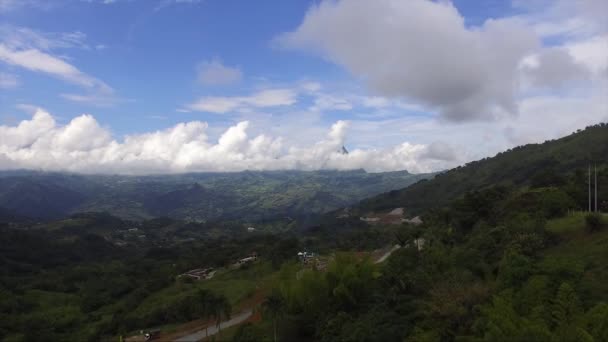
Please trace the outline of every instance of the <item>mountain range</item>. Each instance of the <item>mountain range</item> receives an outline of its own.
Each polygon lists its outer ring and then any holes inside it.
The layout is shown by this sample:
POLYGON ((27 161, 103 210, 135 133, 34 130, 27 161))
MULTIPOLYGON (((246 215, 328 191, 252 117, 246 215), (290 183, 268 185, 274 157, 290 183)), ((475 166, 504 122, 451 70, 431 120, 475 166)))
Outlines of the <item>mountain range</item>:
POLYGON ((89 175, 27 171, 6 171, 0 173, 0 208, 15 215, 39 219, 58 218, 80 212, 106 212, 123 219, 138 220, 160 217, 168 217, 190 221, 230 220, 249 221, 271 220, 279 218, 301 219, 353 204, 364 198, 391 190, 403 188, 421 179, 431 178, 434 174, 411 174, 407 171, 378 173, 368 173, 363 170, 344 171, 249 171, 234 173, 201 173, 145 176, 89 175))

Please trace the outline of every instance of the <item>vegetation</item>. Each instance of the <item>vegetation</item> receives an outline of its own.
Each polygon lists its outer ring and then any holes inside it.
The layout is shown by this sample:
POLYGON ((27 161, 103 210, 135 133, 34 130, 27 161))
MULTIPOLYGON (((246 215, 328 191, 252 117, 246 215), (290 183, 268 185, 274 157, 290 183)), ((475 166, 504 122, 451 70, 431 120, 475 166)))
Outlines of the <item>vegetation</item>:
MULTIPOLYGON (((587 209, 587 168, 590 162, 604 163, 608 154, 608 124, 602 123, 576 132, 563 138, 546 142, 542 144, 531 144, 520 146, 498 154, 494 157, 481 159, 439 174, 431 180, 422 180, 402 190, 396 190, 362 201, 357 212, 378 211, 401 207, 407 208, 411 213, 416 214, 435 207, 442 206, 470 191, 496 185, 511 186, 527 186, 540 187, 557 186, 569 193, 579 209, 587 209), (561 187, 567 173, 572 178, 576 178, 578 182, 569 182, 570 188, 561 187), (573 170, 578 170, 576 174, 571 174, 573 170)), ((608 211, 608 187, 599 187, 599 198, 604 200, 599 204, 602 211, 608 211)), ((598 170, 599 184, 608 184, 608 170, 605 168, 598 170)))
POLYGON ((606 222, 604 222, 604 220, 601 214, 597 213, 590 213, 585 217, 586 227, 589 232, 596 232, 602 229, 606 226, 606 222))
MULTIPOLYGON (((254 320, 221 332, 219 338, 241 341, 459 341, 531 340, 548 341, 608 341, 608 219, 605 214, 587 212, 587 160, 574 153, 575 149, 590 151, 591 156, 606 150, 606 125, 600 125, 557 141, 522 148, 447 173, 404 190, 365 201, 356 208, 334 212, 304 229, 277 229, 273 234, 246 231, 245 221, 197 222, 167 218, 131 221, 105 213, 80 213, 55 220, 32 220, 7 210, 0 212, 0 326, 0 340, 17 341, 72 340, 76 341, 114 339, 144 329, 158 327, 175 329, 180 323, 195 322, 201 330, 209 320, 216 325, 241 310, 254 308, 254 320), (372 226, 358 218, 358 213, 391 209, 409 204, 415 206, 413 211, 405 207, 407 215, 422 213, 422 225, 378 223, 372 226), (199 281, 177 276, 193 268, 215 268, 214 278, 199 281), (371 250, 400 245, 383 263, 373 260, 371 250), (296 259, 296 252, 304 250, 322 254, 321 263, 308 263, 296 259), (234 262, 256 252, 260 260, 235 267, 234 262), (426 189, 430 191, 417 200, 411 197, 426 189), (443 189, 447 199, 437 199, 443 189)), ((608 167, 599 163, 599 184, 608 184, 608 167)), ((167 198, 180 209, 184 203, 172 195, 167 198)), ((185 192, 197 194, 209 190, 196 187, 185 192)), ((600 200, 606 196, 606 187, 599 187, 600 200)), ((605 211, 606 201, 599 202, 600 210, 605 211)))
POLYGON ((235 220, 265 224, 276 221, 285 226, 297 219, 303 223, 315 215, 352 204, 364 198, 387 191, 405 187, 421 179, 433 176, 425 174, 415 175, 406 172, 367 173, 362 170, 348 171, 277 171, 226 173, 201 173, 178 175, 146 176, 132 176, 76 175, 27 171, 12 171, 0 172, 0 207, 22 216, 34 218, 59 218, 78 212, 106 212, 124 219, 137 220, 165 217, 190 221, 218 221, 235 220))
MULTIPOLYGON (((602 341, 608 339, 608 270, 604 266, 608 261, 608 231, 596 231, 590 240, 584 214, 567 213, 572 198, 565 197, 557 203, 546 198, 555 198, 556 188, 525 189, 521 188, 494 187, 469 193, 442 209, 425 215, 425 224, 418 231, 405 224, 395 236, 395 241, 408 246, 397 251, 382 265, 375 265, 352 254, 338 254, 325 272, 314 270, 300 270, 292 265, 285 265, 281 272, 281 281, 268 301, 275 303, 282 301, 286 311, 279 320, 279 340, 310 340, 333 341, 356 340, 432 340, 494 341, 498 340, 587 341, 602 341), (406 242, 421 236, 426 242, 422 251, 406 242), (515 205, 521 199, 526 199, 525 205, 515 205)), ((260 339, 269 333, 251 326, 243 336, 249 338, 256 333, 260 339)), ((273 321, 278 316, 269 316, 273 321)))

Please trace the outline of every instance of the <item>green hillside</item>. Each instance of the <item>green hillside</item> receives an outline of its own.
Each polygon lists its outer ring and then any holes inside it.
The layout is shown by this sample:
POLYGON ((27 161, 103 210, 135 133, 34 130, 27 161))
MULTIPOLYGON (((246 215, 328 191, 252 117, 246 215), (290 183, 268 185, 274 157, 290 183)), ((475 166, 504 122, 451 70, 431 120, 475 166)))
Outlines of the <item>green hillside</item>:
MULTIPOLYGON (((417 214, 427 209, 447 204, 451 200, 461 196, 466 192, 494 185, 507 185, 518 186, 536 183, 560 181, 561 176, 578 172, 577 176, 582 180, 587 178, 586 172, 589 162, 597 163, 605 167, 608 162, 608 124, 599 124, 576 132, 568 136, 539 144, 524 145, 498 154, 494 157, 472 162, 439 174, 431 180, 419 182, 405 189, 393 191, 362 201, 358 208, 361 212, 385 210, 403 206, 409 214, 417 214)), ((584 209, 586 192, 584 184, 580 184, 583 198, 576 198, 578 207, 584 209)), ((603 200, 608 198, 608 185, 600 189, 603 200)), ((600 172, 602 179, 601 184, 608 184, 607 172, 600 172)), ((603 202, 604 209, 607 204, 603 202)))

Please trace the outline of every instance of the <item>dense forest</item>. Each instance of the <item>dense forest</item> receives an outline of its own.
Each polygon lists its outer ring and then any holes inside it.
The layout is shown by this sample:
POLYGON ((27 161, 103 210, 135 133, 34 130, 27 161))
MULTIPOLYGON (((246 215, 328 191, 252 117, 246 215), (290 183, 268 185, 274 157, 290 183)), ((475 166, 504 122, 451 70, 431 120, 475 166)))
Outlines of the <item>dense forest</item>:
MULTIPOLYGON (((267 301, 270 310, 266 318, 278 322, 278 340, 306 340, 339 341, 371 340, 384 341, 450 341, 505 340, 606 341, 608 333, 608 217, 569 211, 576 202, 564 188, 555 186, 520 188, 498 187, 469 193, 445 207, 425 215, 425 225, 414 227, 403 225, 394 237, 406 247, 398 250, 382 265, 372 264, 370 260, 357 258, 351 254, 337 255, 327 271, 309 270, 302 272, 292 265, 285 265, 281 271, 281 281, 267 301), (411 241, 424 238, 424 248, 418 249, 411 241)), ((259 325, 243 326, 237 335, 237 341, 272 340, 272 329, 259 325)))

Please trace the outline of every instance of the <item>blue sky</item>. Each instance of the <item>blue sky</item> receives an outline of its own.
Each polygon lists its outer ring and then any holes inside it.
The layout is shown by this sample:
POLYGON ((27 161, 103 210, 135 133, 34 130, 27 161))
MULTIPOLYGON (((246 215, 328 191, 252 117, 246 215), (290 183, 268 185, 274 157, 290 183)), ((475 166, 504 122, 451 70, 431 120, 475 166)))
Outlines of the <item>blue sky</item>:
MULTIPOLYGON (((66 132, 92 130, 82 137, 100 134, 102 144, 92 143, 87 158, 103 150, 107 160, 124 160, 126 155, 110 156, 109 147, 114 142, 135 155, 138 172, 147 172, 143 159, 166 158, 166 165, 150 167, 150 172, 287 168, 362 167, 375 171, 409 168, 415 171, 428 171, 457 165, 523 143, 534 142, 567 134, 577 126, 607 120, 605 94, 608 53, 605 21, 596 15, 607 6, 600 0, 471 1, 381 0, 372 3, 359 0, 326 1, 146 0, 0 0, 0 134, 0 167, 46 168, 90 172, 100 166, 54 155, 75 155, 70 146, 32 152, 33 146, 47 140, 52 146, 66 132), (159 156, 143 155, 143 147, 129 147, 125 140, 129 136, 138 141, 158 131, 171 136, 190 121, 203 124, 182 145, 159 156), (189 153, 205 155, 221 136, 232 142, 231 134, 238 138, 232 154, 223 153, 229 161, 184 155, 182 146, 194 142, 207 146, 189 153), (310 162, 321 153, 314 149, 329 141, 362 152, 346 161, 323 153, 324 164, 310 162), (54 120, 49 129, 58 136, 44 136, 19 126, 22 122, 43 123, 37 107, 54 120), (253 140, 260 136, 278 141, 258 151, 253 140), (90 114, 85 128, 77 127, 73 120, 90 114), (552 125, 539 130, 538 121, 553 121, 552 125), (311 154, 310 159, 293 157, 296 148, 299 155, 311 154), (14 143, 25 139, 31 142, 27 146, 14 143)), ((107 161, 107 172, 128 172, 133 166, 107 161)), ((334 147, 327 147, 326 153, 334 153, 334 147)))
MULTIPOLYGON (((118 105, 104 107, 97 119, 120 134, 156 129, 185 120, 201 119, 211 121, 225 119, 215 115, 175 113, 175 109, 201 95, 236 95, 256 87, 262 77, 269 83, 288 83, 308 79, 327 79, 332 81, 346 79, 343 71, 331 64, 296 52, 290 52, 272 47, 272 39, 279 33, 296 27, 309 5, 310 1, 265 1, 259 2, 237 1, 212 1, 169 4, 158 10, 163 1, 118 1, 114 3, 66 1, 47 9, 25 6, 3 14, 2 21, 12 26, 31 28, 42 33, 83 32, 86 36, 82 42, 87 48, 58 49, 57 54, 69 54, 69 60, 82 71, 104 81, 116 90, 118 105), (241 82, 227 86, 214 87, 202 85, 196 81, 195 69, 198 63, 218 59, 227 65, 241 69, 245 74, 241 82), (150 117, 167 117, 161 122, 150 117)), ((78 88, 42 74, 15 70, 24 86, 11 90, 10 98, 2 102, 2 112, 12 112, 15 102, 32 103, 62 114, 64 121, 85 112, 98 112, 99 103, 74 103, 58 97, 58 93, 71 91, 78 88)))

